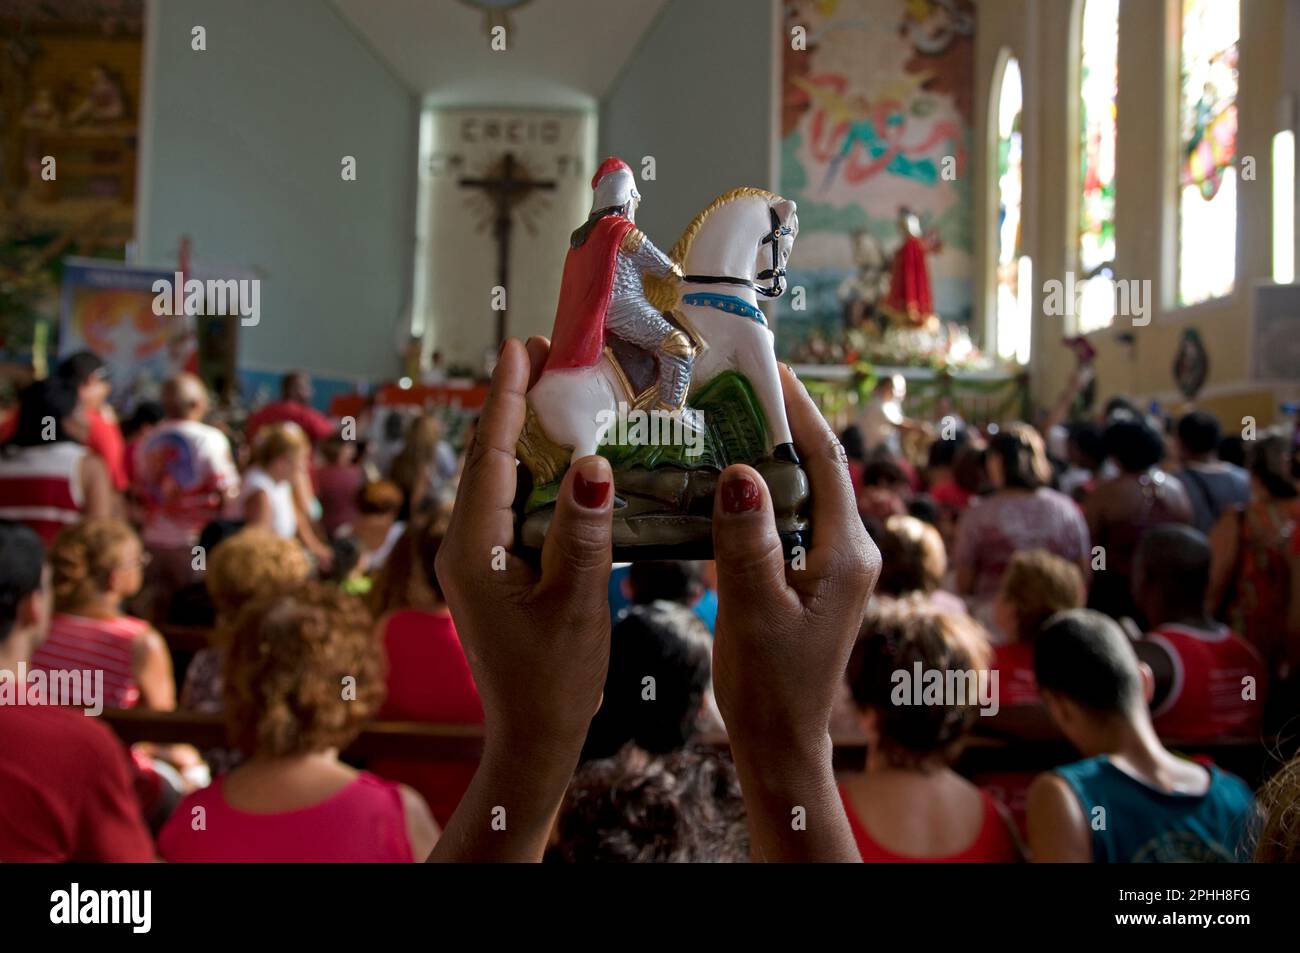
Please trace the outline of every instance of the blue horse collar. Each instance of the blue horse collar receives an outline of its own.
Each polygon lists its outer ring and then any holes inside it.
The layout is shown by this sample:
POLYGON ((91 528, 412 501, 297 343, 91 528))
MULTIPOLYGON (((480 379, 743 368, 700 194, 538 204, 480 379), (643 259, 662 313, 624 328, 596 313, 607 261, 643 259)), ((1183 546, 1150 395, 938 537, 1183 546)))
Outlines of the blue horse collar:
POLYGON ((684 295, 682 299, 683 303, 691 305, 709 307, 729 313, 745 316, 765 326, 767 322, 761 310, 737 296, 707 292, 695 292, 684 295))

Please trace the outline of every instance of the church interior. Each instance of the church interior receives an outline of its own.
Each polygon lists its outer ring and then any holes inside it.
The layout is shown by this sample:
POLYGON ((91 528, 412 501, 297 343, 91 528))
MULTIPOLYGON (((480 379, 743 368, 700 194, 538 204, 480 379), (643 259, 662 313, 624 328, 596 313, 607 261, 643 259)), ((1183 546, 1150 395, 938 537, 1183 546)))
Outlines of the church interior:
POLYGON ((1300 1, 1266 0, 0 0, 0 861, 541 861, 565 863, 758 861, 1300 861, 1300 313, 1296 136, 1300 123, 1300 1))

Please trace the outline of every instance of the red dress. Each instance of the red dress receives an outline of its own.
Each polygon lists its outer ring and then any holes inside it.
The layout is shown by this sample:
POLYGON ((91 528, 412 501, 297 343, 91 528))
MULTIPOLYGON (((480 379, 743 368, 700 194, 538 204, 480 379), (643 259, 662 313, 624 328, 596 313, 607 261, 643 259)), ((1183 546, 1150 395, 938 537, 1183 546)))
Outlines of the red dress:
MULTIPOLYGON (((388 663, 388 693, 379 718, 442 724, 482 725, 484 717, 481 702, 450 614, 404 609, 391 615, 384 626, 384 640, 388 663)), ((445 825, 466 790, 477 766, 476 761, 439 761, 399 759, 376 759, 367 766, 378 775, 405 783, 422 794, 439 824, 445 825)))
POLYGON ((984 808, 981 829, 971 845, 954 854, 929 857, 915 857, 895 853, 877 842, 869 833, 856 815, 847 789, 841 784, 839 792, 863 862, 926 863, 1015 863, 1022 859, 1018 846, 994 800, 984 790, 979 792, 984 808))
POLYGON ((897 319, 904 319, 919 326, 934 314, 924 243, 916 236, 908 235, 895 255, 889 290, 883 309, 897 319))

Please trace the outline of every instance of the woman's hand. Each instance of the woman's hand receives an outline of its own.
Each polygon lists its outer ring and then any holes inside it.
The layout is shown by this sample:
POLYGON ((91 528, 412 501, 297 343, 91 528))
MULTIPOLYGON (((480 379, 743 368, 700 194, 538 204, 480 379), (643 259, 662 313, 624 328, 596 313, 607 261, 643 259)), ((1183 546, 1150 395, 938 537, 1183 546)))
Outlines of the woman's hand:
POLYGON ((565 474, 541 556, 540 570, 514 555, 515 447, 526 417, 525 393, 544 363, 550 344, 543 338, 531 338, 526 347, 511 339, 503 346, 465 467, 451 520, 436 561, 436 571, 482 699, 486 723, 485 753, 478 772, 433 853, 432 860, 540 860, 552 820, 577 762, 591 719, 599 707, 608 665, 610 630, 608 589, 611 561, 612 473, 606 460, 595 456, 580 460, 565 474))
POLYGON ((791 431, 811 484, 813 545, 786 565, 766 484, 752 468, 736 464, 723 472, 715 500, 713 529, 719 601, 714 647, 714 685, 717 701, 730 735, 748 809, 755 857, 766 860, 854 860, 859 859, 831 773, 830 716, 865 609, 881 569, 879 552, 859 518, 843 448, 796 377, 783 366, 782 385, 791 431))

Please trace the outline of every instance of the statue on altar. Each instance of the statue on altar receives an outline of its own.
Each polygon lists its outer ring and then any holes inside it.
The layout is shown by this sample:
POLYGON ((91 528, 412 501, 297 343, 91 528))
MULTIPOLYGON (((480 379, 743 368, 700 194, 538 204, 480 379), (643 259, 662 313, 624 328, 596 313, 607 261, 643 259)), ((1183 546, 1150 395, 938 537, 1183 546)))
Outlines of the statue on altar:
POLYGON ((889 291, 891 276, 889 262, 879 240, 866 229, 854 231, 852 238, 853 255, 856 271, 844 279, 839 287, 837 295, 841 303, 843 325, 846 330, 860 328, 878 317, 880 304, 886 297, 889 291))
POLYGON ((923 234, 918 216, 906 207, 900 209, 898 223, 902 241, 894 256, 889 292, 881 309, 895 324, 907 328, 923 328, 933 331, 938 329, 939 320, 934 311, 927 260, 927 254, 937 251, 941 247, 935 233, 923 234))

